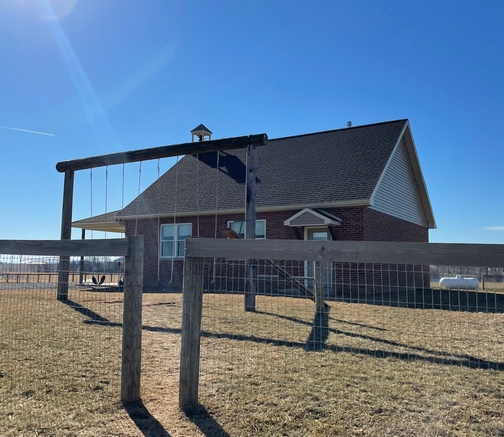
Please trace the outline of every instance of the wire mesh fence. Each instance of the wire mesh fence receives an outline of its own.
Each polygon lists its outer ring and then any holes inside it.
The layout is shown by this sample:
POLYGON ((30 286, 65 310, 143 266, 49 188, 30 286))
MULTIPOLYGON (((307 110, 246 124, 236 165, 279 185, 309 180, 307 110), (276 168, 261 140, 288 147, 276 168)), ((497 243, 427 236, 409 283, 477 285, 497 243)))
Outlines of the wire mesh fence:
POLYGON ((63 302, 56 300, 59 257, 18 257, 11 255, 0 255, 0 334, 0 400, 0 435, 115 435, 108 433, 120 406, 120 382, 123 297, 121 293, 106 293, 76 284, 69 284, 68 299, 63 302))
POLYGON ((230 435, 383 435, 425 436, 452 435, 504 435, 504 423, 501 412, 504 406, 504 294, 496 275, 493 282, 486 281, 484 291, 479 273, 503 270, 495 267, 343 262, 327 262, 320 267, 312 261, 256 259, 256 311, 244 311, 245 261, 228 258, 193 258, 194 267, 203 277, 199 390, 199 407, 209 412, 230 435), (444 274, 460 281, 445 290, 439 285, 444 274), (322 293, 325 305, 316 307, 317 293, 322 293), (477 279, 477 284, 466 282, 469 278, 477 279))
POLYGON ((247 250, 247 255, 254 255, 255 311, 244 310, 248 266, 241 253, 235 255, 231 246, 226 257, 212 249, 214 256, 186 257, 185 295, 158 293, 144 295, 142 310, 142 405, 127 409, 121 403, 121 347, 125 295, 117 281, 124 272, 109 272, 101 265, 89 272, 81 287, 78 271, 69 274, 68 299, 57 300, 58 257, 44 257, 44 267, 36 267, 41 257, 0 255, 0 274, 10 273, 9 282, 0 276, 0 436, 43 435, 59 436, 224 435, 240 436, 261 435, 368 435, 431 436, 446 435, 503 435, 504 425, 501 412, 504 406, 504 294, 501 290, 502 268, 495 263, 451 266, 427 263, 424 258, 404 264, 377 262, 355 262, 350 253, 347 260, 328 261, 325 256, 307 257, 297 250, 285 260, 266 257, 247 250), (186 300, 195 296, 198 288, 201 293, 201 330, 193 323, 189 339, 192 348, 201 341, 198 407, 187 417, 178 412, 177 395, 179 380, 179 358, 184 356, 184 322, 193 315, 197 299, 188 306, 186 300), (461 278, 460 286, 441 289, 442 277, 461 278), (34 274, 54 274, 52 281, 37 280, 34 274), (11 280, 16 276, 30 274, 30 279, 11 280), (477 287, 465 281, 471 278, 477 279, 477 287))
POLYGON ((141 271, 143 264, 143 240, 138 238, 129 239, 82 241, 0 241, 0 436, 80 436, 141 435, 131 418, 130 410, 122 408, 124 401, 138 398, 135 389, 140 369, 136 365, 140 335, 123 336, 123 331, 134 333, 141 325, 141 294, 136 283, 141 283, 141 271), (99 253, 117 256, 123 261, 110 272, 102 264, 100 270, 73 272, 67 269, 72 266, 70 255, 80 255, 78 263, 81 268, 107 259, 99 253), (120 278, 115 284, 106 283, 107 277, 120 278), (139 311, 131 311, 136 302, 140 302, 139 311), (88 272, 91 282, 83 280, 88 272))

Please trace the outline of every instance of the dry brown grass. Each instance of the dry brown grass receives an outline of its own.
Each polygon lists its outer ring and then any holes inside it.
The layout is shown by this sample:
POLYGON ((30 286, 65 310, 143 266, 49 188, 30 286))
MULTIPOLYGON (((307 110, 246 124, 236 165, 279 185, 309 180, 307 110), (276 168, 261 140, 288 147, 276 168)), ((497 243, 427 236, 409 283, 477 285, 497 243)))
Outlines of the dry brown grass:
POLYGON ((504 406, 504 345, 501 339, 504 332, 504 316, 500 314, 465 313, 430 310, 419 310, 338 303, 332 304, 328 322, 328 338, 321 350, 308 352, 305 348, 313 327, 313 310, 308 312, 309 301, 279 298, 259 298, 257 314, 241 312, 241 296, 227 296, 225 305, 222 296, 208 296, 204 329, 222 338, 204 338, 203 347, 204 354, 202 399, 206 407, 217 417, 228 417, 229 423, 225 428, 233 435, 393 435, 397 436, 480 435, 504 435, 504 424, 500 412, 504 406), (243 337, 233 341, 227 335, 236 325, 243 337), (479 367, 493 367, 500 370, 484 370, 479 367), (230 311, 230 299, 237 300, 230 311))
POLYGON ((145 409, 125 411, 118 402, 121 332, 122 294, 70 291, 73 307, 56 302, 54 290, 0 291, 0 436, 212 436, 216 435, 249 436, 504 436, 504 382, 504 315, 398 308, 360 304, 332 303, 328 317, 316 319, 323 328, 313 330, 314 310, 312 302, 300 299, 257 296, 257 313, 244 313, 242 295, 204 295, 200 401, 204 407, 188 418, 177 410, 180 339, 181 296, 176 294, 144 294, 143 329, 142 396, 145 409))

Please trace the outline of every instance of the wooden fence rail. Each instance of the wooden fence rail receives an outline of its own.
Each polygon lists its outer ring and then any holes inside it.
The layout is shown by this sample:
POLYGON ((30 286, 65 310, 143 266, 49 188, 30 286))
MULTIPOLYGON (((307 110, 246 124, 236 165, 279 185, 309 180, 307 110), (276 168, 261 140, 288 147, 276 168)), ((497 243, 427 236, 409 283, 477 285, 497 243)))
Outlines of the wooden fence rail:
POLYGON ((365 242, 343 241, 300 241, 278 240, 236 240, 214 239, 194 239, 187 239, 186 248, 186 256, 193 257, 210 257, 225 258, 229 260, 241 260, 251 258, 277 260, 297 260, 366 263, 431 265, 471 266, 476 267, 504 267, 504 245, 498 244, 422 243, 400 242, 365 242))
MULTIPOLYGON (((9 283, 56 283, 58 280, 58 271, 48 272, 16 272, 10 271, 8 272, 0 272, 0 282, 9 283)), ((116 283, 123 277, 123 273, 105 273, 106 278, 104 282, 109 283, 116 283)), ((102 275, 102 273, 84 273, 82 275, 83 279, 82 284, 88 283, 88 285, 92 285, 90 283, 92 276, 102 275)), ((69 275, 69 282, 79 284, 81 273, 77 272, 71 272, 69 275)))
POLYGON ((127 238, 123 239, 110 239, 88 240, 0 240, 0 254, 18 255, 47 256, 121 256, 127 254, 130 244, 127 238))

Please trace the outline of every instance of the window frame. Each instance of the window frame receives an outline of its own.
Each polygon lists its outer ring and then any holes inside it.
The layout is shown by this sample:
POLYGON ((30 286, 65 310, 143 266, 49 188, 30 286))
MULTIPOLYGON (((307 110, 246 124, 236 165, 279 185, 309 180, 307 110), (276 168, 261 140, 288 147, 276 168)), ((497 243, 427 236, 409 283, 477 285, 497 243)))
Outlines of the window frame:
POLYGON ((192 237, 192 223, 165 223, 160 225, 159 234, 159 259, 165 259, 184 258, 186 253, 178 254, 178 249, 179 243, 187 238, 192 237), (163 227, 168 226, 174 227, 174 231, 173 240, 163 240, 163 227), (173 242, 174 246, 174 255, 163 255, 163 241, 169 242, 173 242), (185 236, 182 241, 179 237, 179 228, 182 226, 190 226, 190 235, 185 236))
MULTIPOLYGON (((242 223, 244 224, 243 229, 243 237, 241 238, 244 238, 246 234, 246 220, 228 220, 227 225, 228 229, 232 229, 231 226, 232 223, 242 223)), ((267 234, 266 229, 267 231, 266 223, 266 219, 256 219, 256 231, 257 233, 257 225, 260 221, 264 223, 264 237, 263 237, 258 238, 256 233, 254 238, 260 240, 263 239, 267 239, 267 234)))

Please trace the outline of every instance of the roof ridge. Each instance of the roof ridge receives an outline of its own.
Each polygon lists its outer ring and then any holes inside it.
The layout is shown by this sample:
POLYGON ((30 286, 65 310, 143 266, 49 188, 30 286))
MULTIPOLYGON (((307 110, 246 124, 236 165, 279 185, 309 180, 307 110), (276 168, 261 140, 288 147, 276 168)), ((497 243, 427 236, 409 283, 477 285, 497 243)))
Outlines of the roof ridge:
POLYGON ((295 135, 288 136, 275 138, 269 138, 268 142, 269 141, 281 140, 286 139, 316 135, 335 132, 340 131, 352 130, 361 128, 365 128, 378 125, 383 125, 393 123, 402 122, 406 122, 409 120, 406 118, 404 119, 400 119, 388 121, 374 123, 363 125, 354 126, 327 130, 295 135))

